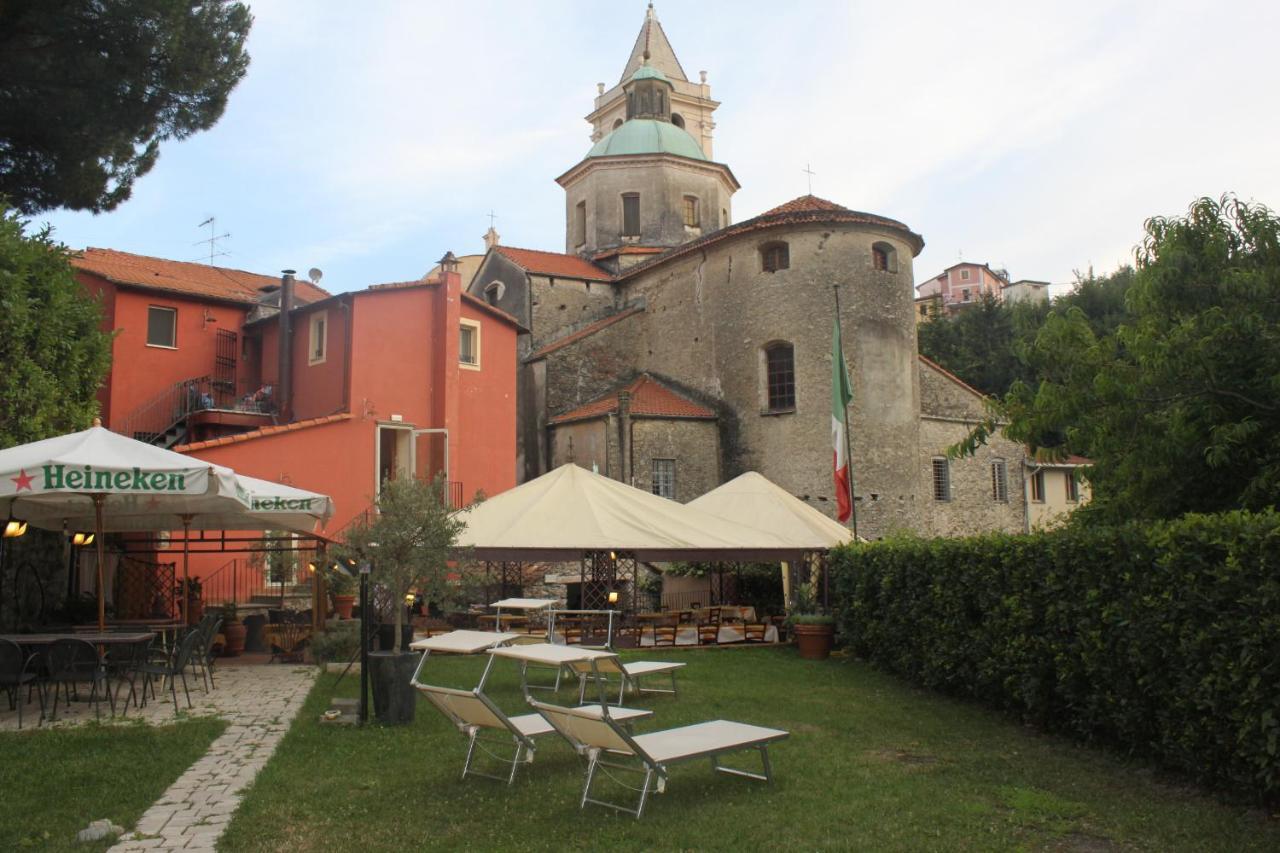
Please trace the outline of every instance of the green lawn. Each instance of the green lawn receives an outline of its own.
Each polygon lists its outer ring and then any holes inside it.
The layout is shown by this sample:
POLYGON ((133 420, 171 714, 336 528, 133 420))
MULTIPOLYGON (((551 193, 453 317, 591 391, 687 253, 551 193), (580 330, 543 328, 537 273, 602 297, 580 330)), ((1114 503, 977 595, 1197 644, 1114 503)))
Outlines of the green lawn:
MULTIPOLYGON (((332 675, 319 680, 298 720, 252 788, 219 846, 222 850, 489 849, 667 849, 1068 850, 1239 850, 1280 848, 1280 824, 1260 814, 1229 807, 1105 754, 1031 732, 980 709, 918 691, 856 662, 802 662, 792 649, 735 649, 685 653, 680 698, 652 697, 631 704, 657 710, 640 732, 719 717, 785 728, 793 737, 772 748, 775 786, 714 774, 704 762, 674 767, 666 794, 655 796, 641 821, 597 807, 577 808, 584 767, 567 746, 548 735, 533 763, 512 788, 484 779, 459 780, 465 739, 423 700, 414 726, 399 729, 327 727, 315 722, 335 689, 332 675)), ((482 659, 436 657, 428 666, 434 681, 456 687, 474 683, 482 659)), ((523 713, 512 667, 501 671, 492 694, 507 710, 523 713)), ((352 696, 356 683, 349 677, 339 692, 352 696)))
POLYGON ((204 754, 226 724, 213 718, 196 718, 165 726, 89 724, 72 728, 28 729, 0 734, 0 850, 61 850, 90 851, 107 849, 108 843, 79 844, 75 835, 92 821, 106 818, 128 829, 192 763, 204 754))

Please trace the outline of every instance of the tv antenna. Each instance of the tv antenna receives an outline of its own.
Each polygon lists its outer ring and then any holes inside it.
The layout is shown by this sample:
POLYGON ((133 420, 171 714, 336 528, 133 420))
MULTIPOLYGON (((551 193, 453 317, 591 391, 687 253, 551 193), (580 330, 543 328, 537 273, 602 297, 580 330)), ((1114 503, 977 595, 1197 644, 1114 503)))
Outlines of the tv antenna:
POLYGON ((309 269, 307 276, 310 282, 314 285, 318 285, 324 273, 319 268, 313 267, 309 269))
MULTIPOLYGON (((198 245, 207 244, 209 248, 208 259, 208 263, 212 266, 214 258, 229 255, 230 251, 218 251, 217 241, 230 238, 230 233, 217 234, 216 219, 213 215, 204 220, 197 227, 209 226, 210 230, 210 237, 204 240, 197 241, 192 245, 198 245)), ((196 260, 203 260, 202 258, 196 260)))

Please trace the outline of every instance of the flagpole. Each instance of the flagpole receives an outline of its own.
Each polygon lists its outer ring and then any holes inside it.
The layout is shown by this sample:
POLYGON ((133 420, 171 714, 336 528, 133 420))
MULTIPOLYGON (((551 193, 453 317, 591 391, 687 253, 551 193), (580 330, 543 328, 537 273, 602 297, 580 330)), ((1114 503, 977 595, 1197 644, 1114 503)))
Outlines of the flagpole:
MULTIPOLYGON (((855 543, 858 539, 857 506, 855 496, 855 482, 854 467, 852 461, 851 424, 847 404, 845 410, 845 419, 846 459, 849 472, 849 493, 851 512, 851 525, 855 543)), ((840 323, 840 311, 839 284, 834 284, 833 288, 836 312, 836 322, 840 323)), ((843 356, 843 347, 841 347, 841 356, 843 356)), ((847 372, 847 364, 844 368, 847 372)))

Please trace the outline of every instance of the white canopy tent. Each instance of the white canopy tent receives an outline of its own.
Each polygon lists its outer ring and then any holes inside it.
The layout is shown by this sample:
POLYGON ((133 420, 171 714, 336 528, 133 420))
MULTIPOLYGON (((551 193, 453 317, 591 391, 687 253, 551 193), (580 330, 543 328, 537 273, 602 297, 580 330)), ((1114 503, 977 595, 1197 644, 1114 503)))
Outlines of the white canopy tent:
MULTIPOLYGON (((333 502, 326 496, 237 474, 229 469, 141 442, 104 429, 96 423, 92 428, 0 451, 0 513, 47 530, 93 531, 96 538, 100 628, 105 623, 104 594, 105 532, 154 531, 204 529, 259 530, 284 529, 309 535, 333 513, 333 502)), ((184 581, 187 570, 184 534, 184 581)))
MULTIPOLYGON (((807 552, 824 552, 834 547, 855 541, 853 532, 778 486, 757 472, 751 471, 743 474, 692 501, 688 505, 711 515, 751 526, 802 543, 807 552)), ((790 602, 790 564, 783 563, 784 597, 790 602)))

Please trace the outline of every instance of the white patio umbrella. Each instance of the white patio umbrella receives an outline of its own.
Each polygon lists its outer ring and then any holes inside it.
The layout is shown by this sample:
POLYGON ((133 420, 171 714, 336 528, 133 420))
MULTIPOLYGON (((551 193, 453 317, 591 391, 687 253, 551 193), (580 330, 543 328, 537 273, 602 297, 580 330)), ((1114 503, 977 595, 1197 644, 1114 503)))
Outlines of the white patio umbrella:
MULTIPOLYGON (((97 573, 100 627, 105 627, 104 566, 105 558, 104 532, 191 529, 264 529, 285 528, 309 532, 332 511, 332 502, 325 496, 238 475, 230 469, 140 442, 102 428, 96 424, 87 430, 0 450, 0 512, 47 530, 94 530, 98 554, 97 573)), ((184 544, 184 588, 189 570, 189 554, 184 544)))

